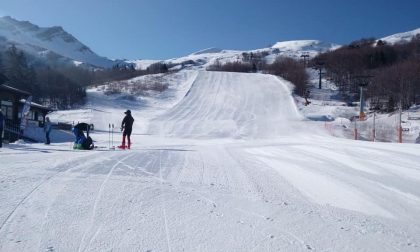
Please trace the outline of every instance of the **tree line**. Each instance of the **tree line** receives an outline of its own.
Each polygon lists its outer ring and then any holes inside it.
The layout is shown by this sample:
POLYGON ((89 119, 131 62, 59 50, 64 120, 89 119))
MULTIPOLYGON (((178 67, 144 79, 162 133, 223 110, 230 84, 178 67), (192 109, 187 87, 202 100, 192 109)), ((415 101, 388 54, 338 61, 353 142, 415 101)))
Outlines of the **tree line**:
POLYGON ((157 62, 152 64, 145 69, 135 69, 134 64, 115 64, 112 68, 108 69, 103 69, 94 71, 93 78, 93 84, 98 84, 116 81, 120 81, 129 79, 140 76, 151 74, 168 73, 170 66, 163 62, 157 62))
POLYGON ((75 66, 67 66, 55 67, 35 61, 29 56, 22 51, 18 49, 13 45, 1 54, 0 52, 0 72, 8 79, 7 84, 11 86, 31 93, 33 97, 33 101, 55 108, 63 109, 71 107, 74 104, 79 102, 84 98, 86 94, 85 90, 86 84, 90 82, 92 76, 88 70, 84 69, 79 69, 75 66))
POLYGON ((212 71, 240 72, 249 73, 262 72, 279 76, 289 81, 295 85, 295 93, 302 96, 305 94, 309 80, 309 76, 302 61, 287 57, 277 57, 273 63, 267 64, 264 58, 269 54, 266 52, 262 52, 258 53, 242 53, 242 59, 232 62, 221 63, 221 62, 217 60, 211 65, 207 67, 207 70, 212 71))
POLYGON ((0 72, 8 78, 7 85, 32 93, 33 101, 57 109, 68 109, 84 102, 86 95, 86 88, 91 85, 114 81, 125 80, 142 75, 168 72, 168 66, 164 63, 160 62, 150 65, 146 70, 136 70, 133 65, 127 64, 117 64, 113 67, 109 69, 100 69, 89 67, 80 67, 70 64, 66 64, 59 62, 59 58, 54 58, 49 57, 44 61, 37 60, 12 45, 4 51, 0 53, 0 72))
POLYGON ((341 95, 349 102, 353 102, 359 99, 360 84, 368 84, 366 88, 366 94, 372 109, 380 111, 393 111, 401 105, 404 110, 415 104, 420 104, 420 36, 416 35, 411 41, 392 45, 380 40, 378 41, 372 38, 355 41, 334 51, 327 52, 319 55, 310 62, 314 66, 323 67, 326 71, 326 77, 330 79, 338 85, 341 95))

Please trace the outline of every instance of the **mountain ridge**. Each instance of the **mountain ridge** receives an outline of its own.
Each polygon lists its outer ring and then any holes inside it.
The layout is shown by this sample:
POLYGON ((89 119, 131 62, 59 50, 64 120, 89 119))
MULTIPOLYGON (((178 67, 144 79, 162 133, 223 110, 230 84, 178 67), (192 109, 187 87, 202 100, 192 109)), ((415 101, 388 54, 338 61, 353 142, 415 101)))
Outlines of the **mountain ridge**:
MULTIPOLYGON (((66 31, 62 26, 41 27, 28 21, 20 21, 10 16, 0 17, 0 46, 6 47, 14 44, 20 49, 30 54, 40 58, 61 58, 65 62, 79 66, 84 65, 102 68, 110 68, 116 65, 133 64, 138 69, 143 69, 156 62, 173 63, 198 62, 198 64, 205 66, 210 64, 217 60, 226 61, 232 61, 240 59, 242 54, 269 53, 265 57, 268 62, 274 61, 277 56, 282 56, 299 58, 303 54, 307 54, 312 57, 321 52, 337 49, 340 45, 333 43, 316 40, 299 40, 281 41, 277 42, 270 47, 262 48, 251 50, 227 50, 215 47, 206 48, 181 57, 163 60, 138 59, 126 60, 115 60, 105 57, 97 55, 94 51, 71 34, 66 31)), ((420 33, 420 28, 410 31, 395 34, 379 39, 391 44, 406 42, 420 33)))
POLYGON ((90 48, 81 42, 71 34, 65 31, 63 27, 59 26, 47 27, 41 27, 28 21, 19 21, 9 16, 4 17, 0 17, 0 36, 4 38, 3 41, 4 46, 12 44, 16 45, 18 48, 36 57, 44 57, 50 53, 61 56, 64 61, 73 61, 82 62, 88 65, 105 68, 111 67, 118 62, 102 57, 93 52, 90 48))

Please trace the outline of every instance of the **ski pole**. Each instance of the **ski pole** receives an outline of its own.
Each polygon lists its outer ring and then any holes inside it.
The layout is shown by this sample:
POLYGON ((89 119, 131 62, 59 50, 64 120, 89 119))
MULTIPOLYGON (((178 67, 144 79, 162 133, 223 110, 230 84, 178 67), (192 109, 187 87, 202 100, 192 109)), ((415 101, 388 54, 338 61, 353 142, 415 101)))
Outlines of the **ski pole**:
POLYGON ((111 124, 109 124, 109 131, 108 144, 110 150, 111 145, 110 147, 111 133, 111 124))
POLYGON ((114 124, 112 124, 112 145, 114 149, 113 135, 114 133, 114 124))

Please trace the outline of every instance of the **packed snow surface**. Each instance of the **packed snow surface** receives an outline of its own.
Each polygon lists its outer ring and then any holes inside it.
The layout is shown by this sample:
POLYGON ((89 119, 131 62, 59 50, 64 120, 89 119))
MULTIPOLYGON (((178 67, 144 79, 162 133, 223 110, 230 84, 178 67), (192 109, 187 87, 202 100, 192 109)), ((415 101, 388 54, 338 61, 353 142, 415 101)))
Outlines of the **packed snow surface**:
MULTIPOLYGON (((51 145, 18 143, 5 145, 0 151, 0 251, 419 251, 420 241, 420 149, 419 145, 353 141, 331 137, 324 132, 323 123, 305 120, 299 113, 290 92, 290 83, 269 75, 187 71, 183 71, 174 76, 166 76, 173 84, 162 94, 151 95, 141 101, 123 101, 117 96, 106 96, 98 89, 88 91, 88 107, 73 114, 65 112, 69 120, 87 119, 99 126, 92 134, 98 148, 92 151, 75 151, 71 149, 72 143, 55 143, 51 145), (120 142, 121 134, 116 132, 110 136, 108 132, 109 123, 116 124, 116 131, 127 107, 131 109, 136 120, 132 138, 134 143, 131 150, 109 150, 108 139, 113 137, 116 145, 120 142)), ((54 120, 63 119, 58 113, 51 116, 54 120)))
POLYGON ((408 42, 416 36, 420 35, 420 28, 411 31, 399 33, 385 37, 380 40, 382 40, 389 43, 390 44, 394 44, 408 42))
POLYGON ((182 100, 175 106, 162 115, 152 120, 149 132, 153 134, 161 134, 174 136, 215 138, 226 137, 238 138, 245 137, 269 137, 287 134, 291 129, 290 124, 301 119, 289 90, 285 84, 277 78, 271 75, 212 72, 201 72, 193 83, 191 88, 182 100))

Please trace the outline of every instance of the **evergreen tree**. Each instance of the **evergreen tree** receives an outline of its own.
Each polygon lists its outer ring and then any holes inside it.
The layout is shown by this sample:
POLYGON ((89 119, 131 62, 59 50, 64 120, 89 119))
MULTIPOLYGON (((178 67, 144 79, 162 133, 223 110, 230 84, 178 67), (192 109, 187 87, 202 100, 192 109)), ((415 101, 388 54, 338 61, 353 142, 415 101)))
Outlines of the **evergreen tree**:
POLYGON ((1 84, 6 81, 3 70, 3 59, 1 53, 0 54, 0 84, 1 84))
POLYGON ((78 68, 74 66, 54 65, 53 67, 46 65, 30 65, 24 53, 16 48, 13 44, 6 52, 3 62, 5 75, 9 80, 9 85, 22 90, 30 92, 33 96, 33 100, 55 108, 65 109, 70 108, 74 104, 82 101, 86 94, 85 87, 91 83, 93 77, 91 72, 87 70, 78 68))
POLYGON ((0 52, 0 84, 3 84, 7 80, 4 72, 3 63, 2 55, 0 52))
POLYGON ((0 74, 4 74, 3 69, 3 61, 1 51, 0 53, 0 74))
POLYGON ((4 70, 7 77, 11 86, 27 91, 31 92, 35 90, 36 74, 33 68, 28 66, 26 57, 23 52, 18 50, 14 44, 6 52, 5 56, 4 70))

